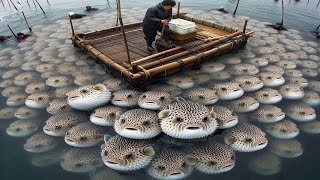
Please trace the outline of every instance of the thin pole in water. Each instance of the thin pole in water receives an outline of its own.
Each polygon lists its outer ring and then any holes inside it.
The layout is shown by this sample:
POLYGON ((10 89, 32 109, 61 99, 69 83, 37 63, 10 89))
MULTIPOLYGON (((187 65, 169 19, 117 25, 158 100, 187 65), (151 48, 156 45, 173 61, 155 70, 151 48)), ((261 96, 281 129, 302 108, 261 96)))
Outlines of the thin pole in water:
POLYGON ((317 6, 318 7, 320 3, 320 0, 319 0, 317 6))
POLYGON ((16 39, 17 39, 17 36, 13 31, 9 25, 7 23, 7 25, 9 29, 16 39))
POLYGON ((7 2, 9 5, 9 6, 11 10, 11 6, 9 0, 7 0, 7 2))
POLYGON ((129 52, 127 41, 123 25, 123 23, 121 15, 121 11, 120 0, 118 0, 118 7, 119 21, 120 23, 123 36, 126 49, 128 60, 129 64, 132 65, 129 52))
POLYGON ((27 1, 27 3, 30 9, 30 5, 28 1, 28 0, 27 1))
POLYGON ((37 7, 34 0, 33 1, 34 5, 37 10, 37 7))
POLYGON ((119 17, 119 13, 118 8, 119 10, 118 4, 118 0, 116 0, 117 6, 117 13, 116 26, 118 26, 119 17))
POLYGON ((315 29, 319 29, 320 27, 320 23, 317 28, 315 29))
POLYGON ((32 30, 28 23, 26 18, 24 12, 22 11, 23 16, 28 28, 29 28, 29 31, 32 32, 32 30))
POLYGON ((282 17, 280 29, 281 30, 283 26, 284 16, 284 0, 282 0, 282 17))
POLYGON ((76 36, 75 35, 74 29, 71 16, 69 14, 69 19, 72 32, 72 37, 76 36))
POLYGON ((12 1, 13 0, 10 0, 10 1, 16 10, 17 11, 18 11, 17 7, 16 7, 12 1))
POLYGON ((1 0, 3 6, 5 7, 5 6, 3 2, 3 0, 1 0))
POLYGON ((36 0, 37 3, 44 14, 45 16, 45 13, 39 2, 36 0))
POLYGON ((237 0, 237 4, 233 14, 234 17, 235 15, 237 10, 240 0, 237 0))
POLYGON ((51 3, 50 5, 49 0, 47 0, 48 5, 51 6, 51 3))
POLYGON ((178 2, 177 13, 177 18, 179 18, 180 10, 180 1, 178 2))

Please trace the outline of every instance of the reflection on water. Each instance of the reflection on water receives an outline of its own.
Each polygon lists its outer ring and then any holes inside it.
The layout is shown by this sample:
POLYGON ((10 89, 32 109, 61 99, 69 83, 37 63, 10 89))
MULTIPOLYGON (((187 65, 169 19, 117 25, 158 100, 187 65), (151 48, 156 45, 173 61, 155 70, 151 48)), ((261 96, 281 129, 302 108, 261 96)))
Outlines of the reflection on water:
MULTIPOLYGON (((0 89, 2 97, 0 102, 1 156, 1 179, 77 179, 81 180, 122 179, 167 179, 172 178, 201 179, 317 179, 319 172, 312 163, 320 161, 318 142, 320 127, 318 118, 320 99, 319 64, 319 43, 294 28, 281 32, 265 27, 266 23, 255 19, 261 19, 265 12, 255 15, 241 11, 241 7, 246 10, 245 2, 241 2, 238 14, 250 16, 248 30, 256 31, 245 48, 202 65, 197 69, 184 72, 139 90, 130 89, 127 83, 115 77, 73 46, 68 38, 70 36, 69 23, 62 15, 68 11, 82 9, 78 5, 71 9, 64 8, 61 2, 50 2, 51 6, 45 5, 46 1, 39 1, 45 8, 49 20, 44 20, 39 9, 36 16, 29 11, 34 33, 27 40, 18 44, 14 40, 0 46, 0 89), (177 96, 196 103, 182 102, 174 103, 177 96), (39 24, 33 24, 39 19, 44 21, 39 24), (57 13, 53 17, 49 17, 51 13, 57 13)), ((77 32, 87 32, 114 26, 116 14, 112 9, 115 3, 110 2, 111 9, 105 7, 106 2, 98 1, 85 1, 105 9, 79 20, 74 20, 74 25, 77 32)), ((201 1, 196 5, 188 0, 183 10, 202 18, 241 29, 245 17, 240 15, 236 18, 209 8, 203 8, 207 1, 201 1)), ((138 8, 133 1, 124 2, 123 16, 126 23, 137 22, 143 18, 146 7, 155 2, 149 2, 138 8)), ((2 21, 19 22, 19 15, 7 8, 1 12, 2 21), (8 19, 8 13, 12 15, 12 20, 8 19)), ((286 6, 303 9, 301 3, 287 2, 286 6)), ((233 9, 233 1, 218 4, 233 9)), ((288 26, 295 24, 299 20, 288 22, 288 26)), ((309 22, 302 22, 296 28, 309 22)), ((299 10, 295 16, 301 17, 299 10)), ((313 7, 311 2, 306 7, 313 7)), ((28 9, 28 5, 20 7, 28 9)), ((309 8, 312 13, 315 8, 309 8)), ((18 25, 14 25, 18 31, 18 25)))

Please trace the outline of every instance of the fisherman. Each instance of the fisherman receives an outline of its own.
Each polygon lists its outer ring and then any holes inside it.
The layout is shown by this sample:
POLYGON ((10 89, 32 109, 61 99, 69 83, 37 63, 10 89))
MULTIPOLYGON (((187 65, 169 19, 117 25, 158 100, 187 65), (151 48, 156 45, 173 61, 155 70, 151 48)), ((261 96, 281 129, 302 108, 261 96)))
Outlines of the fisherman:
POLYGON ((0 36, 0 42, 3 42, 12 37, 10 36, 0 36))
POLYGON ((86 6, 86 10, 85 11, 89 12, 92 11, 96 11, 100 9, 96 8, 92 8, 91 6, 86 6))
POLYGON ((75 12, 70 12, 69 15, 71 18, 72 19, 78 19, 83 17, 86 16, 86 15, 74 13, 75 12))
POLYGON ((148 51, 155 51, 155 50, 152 46, 153 41, 155 41, 155 38, 157 34, 157 31, 161 32, 162 31, 162 27, 165 26, 164 34, 165 38, 169 36, 171 32, 167 25, 168 25, 172 17, 172 9, 176 4, 177 3, 173 0, 162 0, 164 1, 155 6, 148 9, 144 18, 143 21, 142 25, 144 34, 144 39, 146 40, 147 46, 148 51))

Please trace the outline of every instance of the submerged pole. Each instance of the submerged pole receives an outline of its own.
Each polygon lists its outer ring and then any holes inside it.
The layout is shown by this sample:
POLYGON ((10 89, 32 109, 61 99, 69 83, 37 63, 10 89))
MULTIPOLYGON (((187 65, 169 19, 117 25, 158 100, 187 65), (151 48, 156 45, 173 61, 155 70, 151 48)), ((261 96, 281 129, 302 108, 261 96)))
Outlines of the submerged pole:
POLYGON ((233 16, 235 16, 237 10, 240 0, 237 0, 237 2, 236 7, 234 11, 233 16))
POLYGON ((33 1, 33 3, 36 9, 37 9, 37 7, 34 0, 33 1))
POLYGON ((318 7, 320 3, 320 0, 319 0, 317 6, 318 7))
POLYGON ((16 10, 17 11, 18 11, 17 7, 15 5, 12 1, 13 0, 10 0, 10 1, 16 10))
POLYGON ((28 0, 27 1, 27 3, 30 9, 30 5, 28 1, 28 0))
POLYGON ((246 27, 247 27, 248 20, 245 20, 245 22, 243 28, 243 33, 247 32, 246 31, 246 27))
POLYGON ((7 2, 9 5, 9 6, 11 10, 11 6, 9 1, 7 0, 7 2))
POLYGON ((32 30, 28 23, 26 18, 24 12, 22 11, 23 16, 28 28, 29 28, 29 31, 32 32, 32 30))
POLYGON ((129 64, 132 65, 129 52, 127 41, 123 25, 123 23, 121 15, 121 11, 120 0, 118 0, 118 11, 119 21, 121 26, 121 30, 123 35, 125 45, 128 59, 129 64))
POLYGON ((69 19, 72 32, 72 37, 76 36, 75 35, 74 29, 71 16, 69 14, 69 19))
POLYGON ((3 6, 5 7, 5 6, 3 2, 3 0, 1 0, 3 6))
POLYGON ((36 0, 37 3, 44 14, 45 16, 45 13, 39 2, 36 0))
POLYGON ((316 29, 319 29, 320 28, 320 24, 319 24, 316 29))
POLYGON ((180 1, 178 3, 177 12, 177 16, 179 19, 180 9, 180 1))
POLYGON ((116 22, 116 26, 118 26, 119 17, 119 13, 118 8, 119 10, 118 4, 118 0, 116 0, 117 6, 117 15, 116 22))
POLYGON ((13 31, 9 25, 7 23, 7 25, 9 29, 16 39, 18 39, 17 36, 13 31))
POLYGON ((280 29, 281 30, 283 26, 284 16, 284 0, 282 0, 282 17, 280 29))

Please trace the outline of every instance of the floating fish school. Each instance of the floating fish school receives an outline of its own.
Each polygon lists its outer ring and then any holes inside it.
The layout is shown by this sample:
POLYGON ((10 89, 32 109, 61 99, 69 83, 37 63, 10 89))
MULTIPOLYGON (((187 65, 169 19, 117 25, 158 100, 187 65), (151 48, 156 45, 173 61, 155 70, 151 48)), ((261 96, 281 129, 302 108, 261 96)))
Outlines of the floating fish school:
POLYGON ((143 36, 143 32, 141 26, 141 22, 133 24, 123 25, 121 15, 120 1, 118 3, 118 16, 121 26, 111 28, 93 32, 85 33, 79 33, 75 34, 71 18, 70 21, 72 32, 72 40, 75 47, 80 48, 83 52, 88 54, 124 78, 132 85, 136 87, 144 85, 149 82, 159 79, 164 78, 177 73, 182 70, 191 68, 198 65, 204 60, 209 58, 218 57, 236 50, 246 45, 248 38, 252 36, 253 32, 246 32, 247 21, 246 20, 242 31, 236 29, 193 17, 187 16, 186 13, 180 13, 180 4, 178 4, 178 12, 172 17, 175 21, 195 25, 187 27, 182 24, 176 24, 170 23, 169 27, 173 32, 168 41, 164 40, 161 33, 156 42, 157 53, 150 54, 147 50, 143 36))

